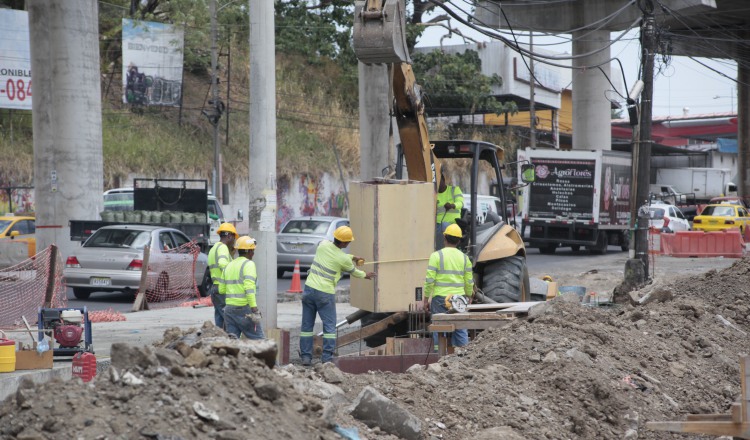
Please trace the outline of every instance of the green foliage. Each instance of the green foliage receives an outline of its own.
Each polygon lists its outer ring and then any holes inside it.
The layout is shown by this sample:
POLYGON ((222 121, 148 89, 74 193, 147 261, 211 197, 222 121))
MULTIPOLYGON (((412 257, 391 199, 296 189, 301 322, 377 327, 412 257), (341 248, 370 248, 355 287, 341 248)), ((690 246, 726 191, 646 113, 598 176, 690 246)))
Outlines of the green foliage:
POLYGON ((450 114, 493 113, 497 114, 510 113, 517 113, 518 109, 514 102, 503 103, 491 96, 492 86, 502 86, 502 78, 497 75, 490 77, 481 74, 481 61, 477 52, 471 49, 459 54, 448 54, 438 50, 427 53, 417 53, 413 55, 413 63, 416 76, 426 95, 426 112, 433 114, 450 114))

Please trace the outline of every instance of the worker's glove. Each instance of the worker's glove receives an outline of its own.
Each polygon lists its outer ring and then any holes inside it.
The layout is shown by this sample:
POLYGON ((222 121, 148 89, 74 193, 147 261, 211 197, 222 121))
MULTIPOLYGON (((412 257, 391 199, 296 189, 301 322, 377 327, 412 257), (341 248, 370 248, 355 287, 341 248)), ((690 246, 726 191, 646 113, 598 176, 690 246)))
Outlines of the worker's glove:
POLYGON ((262 318, 262 315, 260 311, 255 311, 251 313, 246 315, 246 317, 250 319, 253 322, 257 324, 261 322, 262 318))

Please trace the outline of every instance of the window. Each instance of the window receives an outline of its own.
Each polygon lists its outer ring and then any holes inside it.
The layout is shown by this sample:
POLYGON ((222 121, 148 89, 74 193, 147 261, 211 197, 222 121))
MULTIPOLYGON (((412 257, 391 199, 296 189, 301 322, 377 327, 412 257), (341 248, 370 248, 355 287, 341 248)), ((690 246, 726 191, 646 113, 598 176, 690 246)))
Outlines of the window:
POLYGON ((304 220, 293 220, 289 221, 282 231, 282 233, 318 234, 325 234, 331 223, 330 221, 322 221, 306 219, 304 220))
POLYGON ((221 207, 217 200, 209 199, 208 201, 207 210, 209 217, 214 220, 223 219, 224 217, 221 207))
POLYGON ((21 220, 23 221, 19 221, 12 226, 9 232, 13 232, 15 231, 19 232, 20 235, 26 235, 30 233, 29 228, 29 222, 25 220, 21 220))
POLYGON ((172 232, 175 243, 178 247, 182 246, 186 244, 191 241, 186 237, 186 236, 180 233, 176 232, 172 232))
POLYGON ((175 243, 171 235, 168 231, 164 231, 159 233, 159 240, 162 250, 170 250, 176 248, 175 243))
POLYGON ((682 212, 678 209, 677 208, 676 213, 677 218, 681 219, 685 219, 685 217, 682 212))
POLYGON ((117 229, 100 229, 93 234, 83 245, 83 247, 125 248, 142 249, 150 243, 150 233, 145 231, 117 229))

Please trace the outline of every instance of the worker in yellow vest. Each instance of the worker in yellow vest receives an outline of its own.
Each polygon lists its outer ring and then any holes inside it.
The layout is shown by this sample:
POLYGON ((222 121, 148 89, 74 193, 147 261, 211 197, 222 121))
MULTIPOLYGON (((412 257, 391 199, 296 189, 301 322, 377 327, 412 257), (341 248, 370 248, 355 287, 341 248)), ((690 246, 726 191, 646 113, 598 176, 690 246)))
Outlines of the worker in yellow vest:
POLYGON ((224 328, 224 319, 223 315, 224 301, 224 297, 219 292, 219 285, 221 281, 223 271, 232 260, 233 248, 235 241, 239 236, 234 226, 230 223, 222 223, 217 231, 221 240, 209 250, 207 262, 212 282, 211 288, 209 292, 214 308, 215 325, 220 328, 224 328))
POLYGON ((257 306, 256 298, 257 290, 257 274, 256 265, 252 260, 256 246, 256 241, 248 236, 241 236, 236 241, 235 246, 239 255, 224 270, 222 280, 219 286, 219 291, 225 298, 224 316, 227 333, 238 337, 242 334, 249 339, 264 339, 264 334, 261 324, 261 315, 257 306))
POLYGON ((436 203, 436 229, 437 235, 436 239, 437 249, 442 248, 442 235, 448 226, 455 224, 455 220, 460 218, 462 209, 464 204, 463 192, 459 186, 448 185, 444 174, 441 174, 436 203))
MULTIPOLYGON (((444 313, 450 310, 446 304, 446 298, 452 295, 464 295, 468 297, 470 303, 472 298, 474 285, 472 265, 467 255, 460 251, 457 246, 462 237, 462 231, 458 225, 454 224, 447 227, 444 233, 444 248, 432 253, 429 259, 423 291, 424 295, 424 308, 429 307, 431 314, 444 313)), ((460 347, 468 344, 468 331, 464 329, 457 329, 452 333, 451 342, 454 347, 460 347)), ((436 352, 438 348, 438 333, 432 333, 436 352)))
POLYGON ((312 365, 313 337, 313 332, 316 315, 320 315, 323 325, 323 352, 321 358, 322 363, 331 362, 333 357, 336 343, 336 305, 335 288, 343 272, 357 278, 372 279, 377 275, 373 272, 366 272, 356 269, 353 260, 357 257, 353 257, 342 251, 354 240, 352 228, 345 226, 341 226, 334 231, 334 241, 323 240, 318 247, 306 280, 302 298, 302 321, 300 335, 300 355, 303 366, 308 366, 312 365))

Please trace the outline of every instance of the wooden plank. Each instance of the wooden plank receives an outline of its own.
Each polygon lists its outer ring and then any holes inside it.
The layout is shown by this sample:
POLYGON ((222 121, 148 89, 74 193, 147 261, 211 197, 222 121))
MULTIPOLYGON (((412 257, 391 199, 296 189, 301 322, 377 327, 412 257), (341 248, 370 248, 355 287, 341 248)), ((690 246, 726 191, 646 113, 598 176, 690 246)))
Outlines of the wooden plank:
POLYGON ((519 305, 499 310, 496 312, 497 314, 510 313, 528 313, 529 309, 534 305, 519 304, 519 305))
POLYGON ((704 421, 731 421, 731 414, 687 414, 687 421, 691 422, 704 421))
POLYGON ((394 355, 395 348, 394 347, 394 343, 395 338, 391 337, 387 337, 386 339, 385 350, 385 354, 388 355, 394 355))
POLYGON ((147 274, 148 276, 148 270, 150 251, 150 246, 145 246, 143 251, 141 280, 140 280, 139 289, 131 311, 136 312, 136 311, 149 310, 148 304, 146 300, 146 290, 148 283, 147 274))
POLYGON ((452 332, 457 328, 452 324, 432 324, 428 326, 428 331, 437 332, 452 332))
POLYGON ((483 313, 462 313, 444 314, 446 313, 432 315, 432 322, 440 321, 438 322, 453 321, 473 321, 496 320, 500 319, 496 312, 487 312, 483 313))
POLYGON ((741 423, 742 421, 742 404, 740 403, 733 403, 731 406, 731 418, 733 422, 737 423, 741 423))
POLYGON ((541 302, 542 301, 530 301, 528 302, 516 302, 500 303, 478 304, 471 304, 467 306, 467 311, 487 311, 519 306, 525 305, 532 306, 541 302))
POLYGON ((456 329, 483 330, 491 328, 503 327, 509 324, 512 320, 502 318, 490 321, 451 321, 450 324, 433 324, 428 327, 428 331, 435 331, 439 332, 452 331, 456 329), (442 327, 449 325, 453 327, 442 327), (451 330, 444 329, 446 328, 451 328, 451 330))
POLYGON ((363 339, 376 334, 388 328, 388 326, 395 324, 402 321, 407 318, 408 314, 407 312, 398 312, 378 322, 362 328, 358 331, 354 331, 343 335, 337 338, 337 347, 342 347, 359 341, 363 339))
POLYGON ((739 423, 716 421, 700 421, 696 422, 684 421, 668 421, 666 422, 646 422, 646 428, 657 431, 663 431, 683 433, 688 433, 705 434, 717 436, 729 436, 746 439, 750 439, 750 424, 746 423, 739 423))

